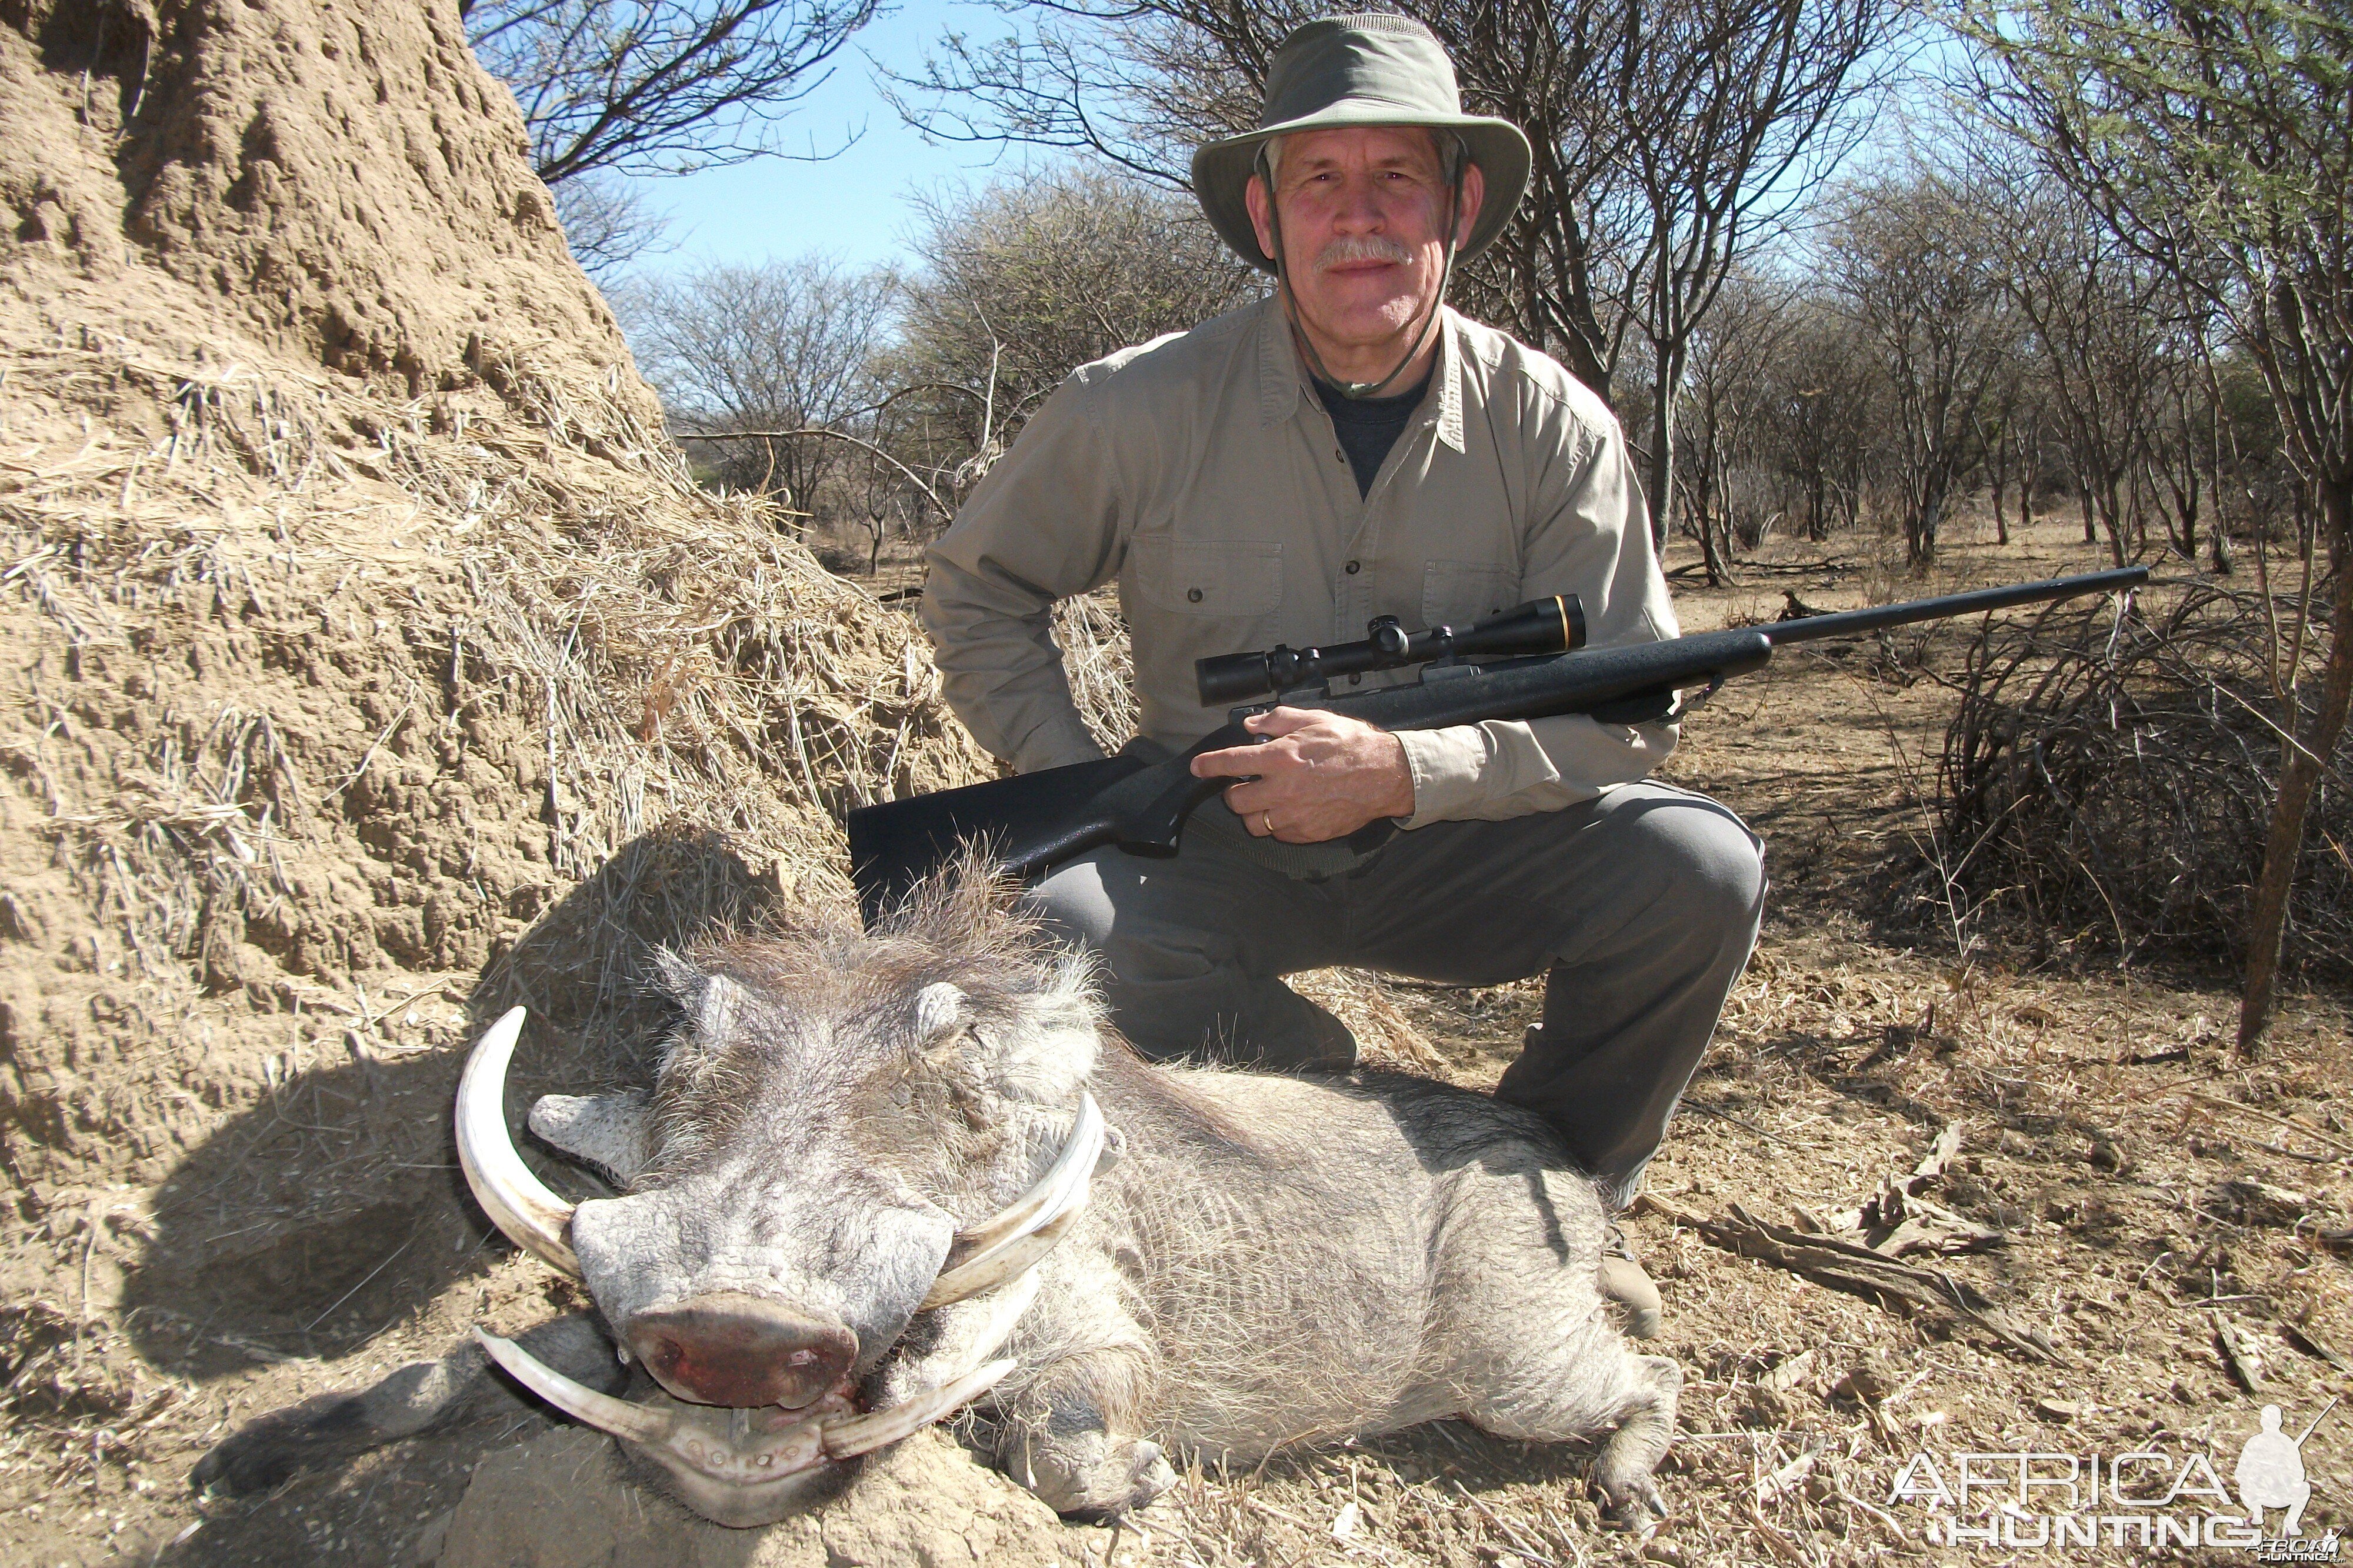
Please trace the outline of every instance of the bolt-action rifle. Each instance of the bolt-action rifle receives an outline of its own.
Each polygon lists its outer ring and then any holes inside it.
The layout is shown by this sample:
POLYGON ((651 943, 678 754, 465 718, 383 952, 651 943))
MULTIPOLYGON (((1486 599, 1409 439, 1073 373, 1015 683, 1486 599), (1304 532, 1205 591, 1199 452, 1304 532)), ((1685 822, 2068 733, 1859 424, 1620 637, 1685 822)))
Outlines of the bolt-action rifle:
POLYGON ((1175 758, 1155 764, 1125 754, 851 810, 847 821, 853 877, 863 909, 871 919, 969 843, 983 844, 1013 874, 1028 879, 1105 844, 1142 857, 1172 858, 1190 813, 1237 780, 1193 777, 1189 763, 1200 753, 1257 743, 1241 721, 1277 704, 1344 713, 1384 730, 1418 730, 1579 713, 1619 724, 1677 718, 1688 706, 1683 693, 1713 690, 1768 663, 1777 647, 2087 595, 2126 591, 2147 581, 2147 568, 2133 567, 1602 649, 1583 649, 1583 613, 1572 595, 1533 601, 1461 631, 1445 627, 1409 634, 1390 616, 1375 621, 1366 640, 1327 648, 1277 648, 1197 661, 1204 704, 1272 694, 1272 700, 1233 709, 1228 722, 1175 758), (1332 678, 1421 665, 1417 682, 1335 695, 1332 678))

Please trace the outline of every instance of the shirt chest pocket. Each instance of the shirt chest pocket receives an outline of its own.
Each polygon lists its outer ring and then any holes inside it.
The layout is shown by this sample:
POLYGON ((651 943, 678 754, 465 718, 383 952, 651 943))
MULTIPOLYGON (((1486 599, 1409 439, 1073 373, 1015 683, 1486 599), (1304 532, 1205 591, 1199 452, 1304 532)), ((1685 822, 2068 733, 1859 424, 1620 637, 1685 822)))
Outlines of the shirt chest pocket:
POLYGON ((1426 561, 1421 608, 1423 628, 1445 625, 1460 628, 1495 614, 1518 602, 1518 573, 1514 566, 1489 562, 1433 560, 1426 561))
POLYGON ((1280 543, 1245 541, 1180 541, 1168 538, 1138 537, 1131 542, 1130 553, 1137 590, 1156 607, 1175 613, 1220 617, 1259 617, 1279 608, 1282 598, 1282 547, 1280 543))

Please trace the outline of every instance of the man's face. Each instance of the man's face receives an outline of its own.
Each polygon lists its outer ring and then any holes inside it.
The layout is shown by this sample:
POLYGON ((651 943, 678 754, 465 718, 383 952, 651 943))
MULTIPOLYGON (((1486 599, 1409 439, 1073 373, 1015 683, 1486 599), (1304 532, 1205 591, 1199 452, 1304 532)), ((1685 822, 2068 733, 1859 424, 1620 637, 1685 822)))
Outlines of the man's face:
MULTIPOLYGON (((1282 258, 1300 321, 1337 373, 1347 374, 1340 359, 1395 351, 1398 339, 1418 327, 1434 301, 1443 268, 1449 192, 1433 134, 1420 128, 1354 127, 1297 133, 1282 140, 1271 206, 1263 180, 1253 176, 1245 195, 1260 244, 1271 255, 1277 250, 1273 219, 1279 214, 1282 258)), ((1484 184, 1476 165, 1464 167, 1455 243, 1461 244, 1480 207, 1484 184)))

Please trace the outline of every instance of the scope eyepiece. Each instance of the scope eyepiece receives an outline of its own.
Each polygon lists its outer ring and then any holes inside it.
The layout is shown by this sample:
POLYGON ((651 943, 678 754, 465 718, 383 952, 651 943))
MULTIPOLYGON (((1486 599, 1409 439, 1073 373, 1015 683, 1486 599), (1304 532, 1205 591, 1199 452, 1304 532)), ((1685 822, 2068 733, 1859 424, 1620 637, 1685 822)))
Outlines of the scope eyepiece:
POLYGON ((1402 668, 1444 658, 1532 657, 1567 652, 1585 646, 1586 624, 1579 599, 1571 594, 1527 602, 1459 631, 1447 626, 1409 634, 1396 616, 1379 616, 1369 622, 1366 640, 1300 650, 1282 644, 1264 650, 1197 659, 1197 687, 1204 707, 1226 706, 1325 681, 1338 676, 1402 668))

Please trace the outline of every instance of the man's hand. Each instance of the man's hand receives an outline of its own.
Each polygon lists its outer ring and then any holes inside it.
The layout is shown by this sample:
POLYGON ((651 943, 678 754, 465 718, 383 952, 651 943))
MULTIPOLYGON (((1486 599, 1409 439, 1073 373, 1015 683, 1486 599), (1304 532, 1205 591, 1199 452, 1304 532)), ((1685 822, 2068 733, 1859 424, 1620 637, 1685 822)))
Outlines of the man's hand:
POLYGON ((1403 746, 1395 735, 1353 718, 1323 710, 1280 707, 1245 720, 1245 729, 1268 739, 1259 744, 1202 753, 1190 765, 1195 776, 1248 778, 1224 791, 1225 801, 1253 835, 1302 845, 1343 837, 1378 817, 1407 817, 1414 812, 1414 790, 1403 746))

